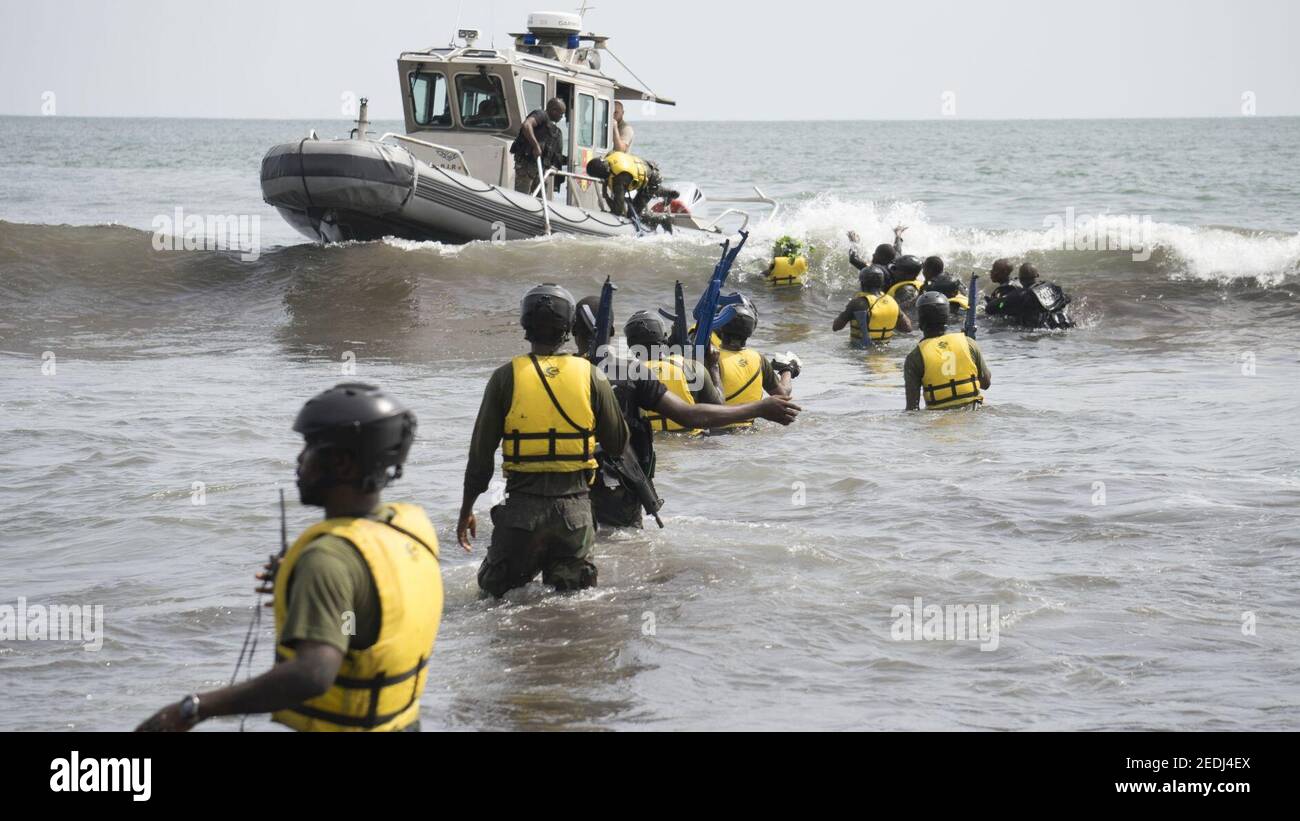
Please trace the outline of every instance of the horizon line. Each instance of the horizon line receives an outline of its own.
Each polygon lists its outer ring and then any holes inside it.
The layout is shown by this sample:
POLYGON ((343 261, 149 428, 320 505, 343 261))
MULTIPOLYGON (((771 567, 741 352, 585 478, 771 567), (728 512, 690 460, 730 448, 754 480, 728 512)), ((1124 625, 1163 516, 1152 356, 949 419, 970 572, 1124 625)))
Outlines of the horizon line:
MULTIPOLYGON (((1067 116, 979 117, 957 116, 872 118, 731 119, 726 118, 660 119, 655 117, 637 118, 631 121, 638 123, 658 122, 679 123, 845 123, 930 122, 1022 122, 1214 120, 1299 119, 1300 114, 1203 114, 1198 115, 1142 116, 1067 116)), ((340 123, 356 123, 355 119, 341 118, 337 116, 253 117, 232 116, 228 117, 169 115, 101 114, 56 114, 52 115, 0 112, 0 117, 33 119, 175 120, 250 122, 309 122, 336 121, 340 123)), ((403 117, 376 117, 369 122, 405 122, 403 117)))

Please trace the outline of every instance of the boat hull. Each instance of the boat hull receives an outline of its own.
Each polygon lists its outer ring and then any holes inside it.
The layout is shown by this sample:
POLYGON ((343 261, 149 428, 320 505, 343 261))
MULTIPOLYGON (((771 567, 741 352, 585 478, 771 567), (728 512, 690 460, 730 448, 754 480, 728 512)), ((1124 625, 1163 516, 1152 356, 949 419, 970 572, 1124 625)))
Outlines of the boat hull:
POLYGON ((290 225, 312 240, 330 242, 375 240, 390 236, 415 240, 457 243, 523 239, 546 235, 549 217, 550 233, 600 237, 638 234, 633 222, 613 215, 551 202, 544 209, 540 199, 426 163, 401 147, 371 140, 318 140, 310 138, 273 147, 262 160, 261 183, 264 201, 276 208, 290 225))

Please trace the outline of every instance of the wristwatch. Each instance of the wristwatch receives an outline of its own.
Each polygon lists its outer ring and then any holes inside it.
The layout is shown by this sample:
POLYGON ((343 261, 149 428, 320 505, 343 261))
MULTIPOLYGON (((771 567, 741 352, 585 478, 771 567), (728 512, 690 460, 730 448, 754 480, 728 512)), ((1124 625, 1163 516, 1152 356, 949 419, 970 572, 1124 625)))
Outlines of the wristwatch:
POLYGON ((199 710, 200 702, 199 697, 195 694, 191 694, 184 697, 179 704, 179 712, 182 718, 191 726, 196 725, 199 721, 199 710))

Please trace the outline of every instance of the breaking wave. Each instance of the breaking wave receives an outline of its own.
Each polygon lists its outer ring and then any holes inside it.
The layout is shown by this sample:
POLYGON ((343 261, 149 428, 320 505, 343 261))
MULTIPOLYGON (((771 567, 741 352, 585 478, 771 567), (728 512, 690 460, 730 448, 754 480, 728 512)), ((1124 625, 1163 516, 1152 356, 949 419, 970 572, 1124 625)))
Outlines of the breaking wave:
MULTIPOLYGON (((930 222, 923 202, 880 203, 848 200, 829 195, 814 198, 776 216, 774 221, 757 226, 753 239, 763 246, 786 233, 814 244, 822 258, 847 256, 850 245, 845 232, 851 228, 857 231, 867 252, 876 244, 891 241, 893 226, 908 225, 904 238, 906 252, 940 256, 952 265, 986 269, 993 260, 1003 257, 1032 262, 1065 271, 1117 270, 1134 266, 1152 269, 1174 280, 1187 279, 1221 282, 1248 278, 1268 288, 1300 275, 1300 234, 1285 234, 1222 226, 1191 227, 1159 222, 1149 222, 1137 236, 1143 243, 1129 243, 1130 248, 1150 247, 1149 259, 1135 259, 1132 250, 1063 250, 1062 232, 1048 225, 1038 229, 1002 230, 957 227, 930 222)), ((1100 238, 1096 244, 1105 246, 1106 239, 1100 238)), ((1076 242, 1076 249, 1088 243, 1076 242)))

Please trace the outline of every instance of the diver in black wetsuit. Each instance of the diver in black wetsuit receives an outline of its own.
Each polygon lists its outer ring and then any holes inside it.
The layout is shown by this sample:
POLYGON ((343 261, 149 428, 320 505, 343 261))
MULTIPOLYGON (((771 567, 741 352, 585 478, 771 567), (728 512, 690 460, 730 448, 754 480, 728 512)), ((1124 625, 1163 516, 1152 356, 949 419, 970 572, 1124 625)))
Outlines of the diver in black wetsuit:
POLYGON ((1015 299, 1020 289, 1018 285, 1011 283, 1011 276, 1014 270, 1012 263, 1004 258, 994 261, 990 271, 990 279, 996 286, 991 293, 985 296, 985 313, 989 316, 997 316, 1004 315, 1006 304, 1015 299))
POLYGON ((1067 309, 1072 299, 1055 283, 1039 281, 1039 274, 1035 266, 1027 263, 1021 265, 1019 273, 1020 289, 1013 297, 1006 300, 1003 315, 1022 327, 1032 329, 1063 329, 1073 327, 1074 323, 1069 317, 1067 309))

